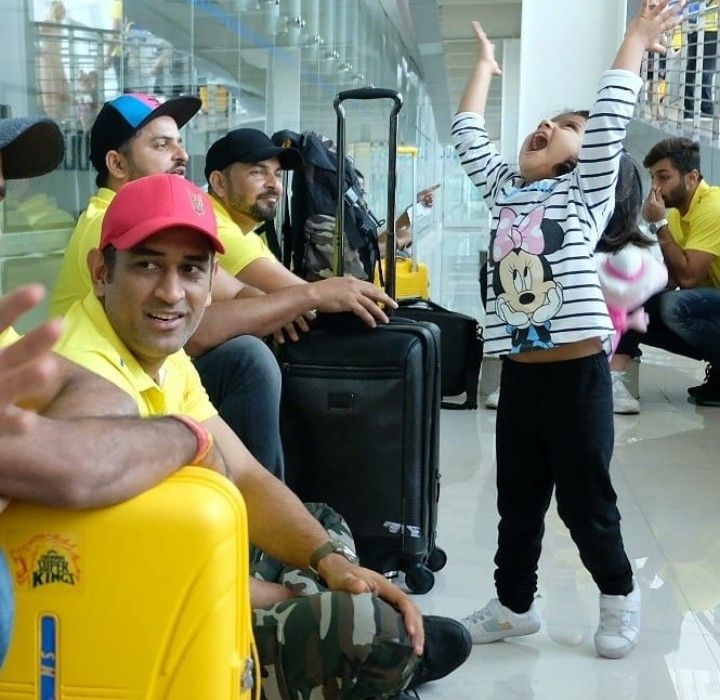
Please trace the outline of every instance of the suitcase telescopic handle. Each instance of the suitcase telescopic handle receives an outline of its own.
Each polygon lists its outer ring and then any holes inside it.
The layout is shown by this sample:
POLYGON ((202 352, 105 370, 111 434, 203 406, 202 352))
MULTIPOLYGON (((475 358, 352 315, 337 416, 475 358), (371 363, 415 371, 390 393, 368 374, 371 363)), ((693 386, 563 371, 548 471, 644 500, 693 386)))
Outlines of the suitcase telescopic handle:
POLYGON ((388 169, 386 254, 385 261, 385 291, 391 298, 395 298, 396 283, 395 274, 396 270, 395 257, 395 205, 398 114, 403 104, 402 94, 392 89, 364 87, 340 92, 334 100, 334 106, 337 116, 337 180, 338 198, 337 202, 334 257, 334 268, 336 276, 342 276, 344 272, 345 163, 345 113, 342 103, 348 99, 363 100, 390 99, 394 103, 389 118, 388 169))
POLYGON ((362 100, 391 99, 395 105, 395 111, 399 112, 403 104, 402 96, 396 91, 391 89, 385 88, 364 87, 339 92, 334 103, 337 105, 349 99, 362 100))

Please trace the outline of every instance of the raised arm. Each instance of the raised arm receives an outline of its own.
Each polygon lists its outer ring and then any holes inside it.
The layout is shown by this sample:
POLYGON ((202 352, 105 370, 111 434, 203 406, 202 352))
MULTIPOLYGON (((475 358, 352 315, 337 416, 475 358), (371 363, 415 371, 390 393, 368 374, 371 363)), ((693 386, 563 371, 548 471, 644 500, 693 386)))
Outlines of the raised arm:
POLYGON ((500 69, 494 57, 494 49, 478 22, 473 22, 472 26, 477 40, 478 59, 472 71, 452 124, 452 135, 455 148, 463 168, 474 185, 478 188, 490 207, 496 198, 497 192, 508 177, 519 174, 511 171, 488 137, 483 114, 492 75, 500 73, 500 69))
POLYGON ((629 25, 624 39, 617 53, 612 69, 604 74, 601 80, 596 100, 591 110, 578 159, 578 166, 572 175, 576 186, 587 206, 589 214, 595 224, 584 229, 589 247, 594 249, 612 211, 619 159, 627 126, 632 117, 638 92, 642 85, 638 72, 644 51, 648 49, 664 49, 657 42, 658 34, 673 28, 679 21, 673 10, 667 10, 667 0, 662 0, 650 9, 648 0, 644 0, 637 16, 629 25))
POLYGON ((478 21, 472 21, 472 27, 477 43, 477 60, 468 80, 459 104, 458 112, 474 112, 484 116, 492 75, 501 75, 501 70, 494 56, 495 47, 489 40, 482 27, 478 21))
POLYGON ((645 51, 651 51, 665 53, 666 49, 665 45, 659 38, 667 32, 671 32, 682 20, 682 13, 678 14, 678 10, 684 6, 684 1, 669 7, 669 0, 643 0, 639 12, 628 26, 623 40, 617 52, 612 68, 628 70, 639 74, 643 56, 645 51))

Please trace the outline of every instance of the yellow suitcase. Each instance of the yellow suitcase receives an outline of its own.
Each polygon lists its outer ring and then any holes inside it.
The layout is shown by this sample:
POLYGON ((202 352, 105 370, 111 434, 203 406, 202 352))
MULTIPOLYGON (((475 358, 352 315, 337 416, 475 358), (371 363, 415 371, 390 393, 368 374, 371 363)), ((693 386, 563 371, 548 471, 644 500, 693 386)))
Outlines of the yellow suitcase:
MULTIPOLYGON (((396 259, 396 291, 395 296, 398 300, 410 298, 421 298, 427 300, 430 298, 429 293, 429 272, 426 264, 422 263, 417 263, 417 269, 413 271, 413 263, 411 259, 405 258, 401 259, 396 259)), ((376 269, 375 285, 380 286, 380 278, 376 269)), ((385 266, 386 262, 384 258, 381 263, 383 267, 383 276, 385 273, 385 266)))
MULTIPOLYGON (((395 280, 395 299, 399 300, 411 298, 420 298, 426 300, 430 299, 430 284, 428 268, 426 264, 417 262, 417 244, 412 245, 412 259, 402 258, 396 258, 395 267, 396 271, 395 280)), ((417 217, 415 213, 417 204, 417 169, 418 147, 402 145, 397 148, 398 155, 409 155, 412 160, 412 222, 416 223, 417 217)), ((379 271, 376 267, 374 283, 381 287, 379 271)), ((383 279, 385 278, 387 260, 381 260, 383 279)))
POLYGON ((246 700, 260 695, 252 634, 248 576, 249 554, 245 504, 235 486, 207 468, 186 467, 159 485, 122 505, 87 511, 68 511, 13 502, 0 517, 0 542, 10 561, 16 593, 16 622, 8 656, 0 674, 0 699, 9 700, 246 700))

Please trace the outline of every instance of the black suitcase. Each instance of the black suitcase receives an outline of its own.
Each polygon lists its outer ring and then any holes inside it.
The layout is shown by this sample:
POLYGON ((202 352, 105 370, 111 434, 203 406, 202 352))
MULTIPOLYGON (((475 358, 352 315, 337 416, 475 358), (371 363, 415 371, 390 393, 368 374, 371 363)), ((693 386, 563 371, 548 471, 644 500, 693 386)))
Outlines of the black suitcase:
MULTIPOLYGON (((407 587, 413 592, 426 593, 434 584, 434 572, 445 566, 446 554, 435 545, 439 483, 440 333, 436 325, 397 318, 387 325, 371 330, 353 315, 321 316, 298 343, 286 343, 277 350, 283 376, 281 419, 287 483, 304 501, 327 502, 346 518, 351 528, 362 564, 389 575, 403 570, 407 587)), ((388 252, 394 257, 394 212, 397 115, 403 103, 399 94, 391 90, 366 88, 341 92, 334 102, 338 118, 338 161, 344 164, 344 113, 342 102, 348 99, 391 99, 388 196, 388 252)), ((386 279, 386 291, 394 297, 394 275, 386 279)), ((336 221, 343 221, 343 196, 339 197, 336 221)), ((342 250, 342 231, 337 231, 336 250, 342 250)), ((342 255, 336 255, 336 271, 342 273, 342 255)), ((337 182, 345 181, 340 165, 337 182)), ((387 268, 396 269, 392 258, 387 268)))
POLYGON ((477 396, 483 349, 483 333, 477 319, 465 314, 449 310, 430 300, 418 299, 405 299, 400 302, 400 307, 395 315, 414 320, 435 323, 441 330, 441 397, 454 397, 465 393, 465 399, 463 403, 445 402, 441 404, 442 408, 454 410, 463 409, 478 409, 477 396))

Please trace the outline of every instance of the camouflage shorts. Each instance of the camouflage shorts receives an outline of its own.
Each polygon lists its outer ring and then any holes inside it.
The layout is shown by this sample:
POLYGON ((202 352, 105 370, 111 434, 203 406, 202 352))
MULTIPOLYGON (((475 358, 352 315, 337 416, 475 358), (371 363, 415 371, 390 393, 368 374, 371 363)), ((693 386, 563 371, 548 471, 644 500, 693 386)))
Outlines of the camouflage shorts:
MULTIPOLYGON (((283 584, 292 588, 299 596, 266 609, 254 609, 254 632, 261 663, 263 695, 264 700, 359 700, 369 698, 388 698, 406 687, 418 660, 414 654, 401 617, 395 609, 372 594, 355 595, 325 590, 320 582, 309 572, 289 569, 256 549, 253 554, 252 572, 256 578, 283 584)), ((349 527, 340 516, 326 505, 307 504, 308 509, 333 536, 354 547, 349 527)))

